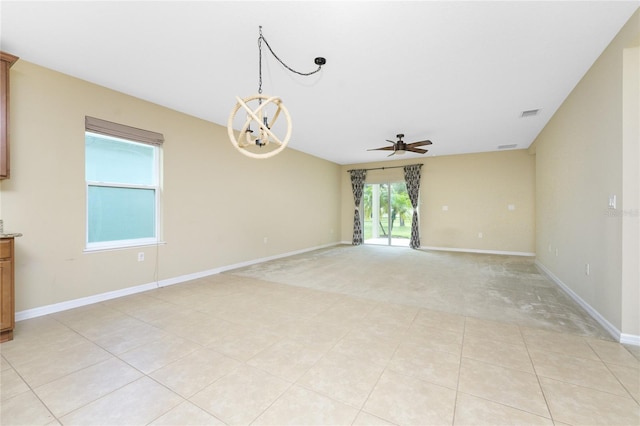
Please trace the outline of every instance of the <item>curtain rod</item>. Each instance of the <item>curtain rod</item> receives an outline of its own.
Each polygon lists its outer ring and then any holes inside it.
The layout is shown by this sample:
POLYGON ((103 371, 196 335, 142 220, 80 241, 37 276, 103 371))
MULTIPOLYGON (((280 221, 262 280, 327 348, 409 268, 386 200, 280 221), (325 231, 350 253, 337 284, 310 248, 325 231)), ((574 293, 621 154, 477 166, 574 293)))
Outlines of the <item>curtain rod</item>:
MULTIPOLYGON (((403 168, 407 166, 418 166, 422 167, 424 165, 419 163, 417 164, 413 164, 402 166, 382 167, 365 169, 363 169, 368 171, 372 170, 382 170, 386 169, 403 168)), ((347 172, 350 172, 354 170, 363 170, 361 169, 349 169, 351 170, 347 170, 347 172)))

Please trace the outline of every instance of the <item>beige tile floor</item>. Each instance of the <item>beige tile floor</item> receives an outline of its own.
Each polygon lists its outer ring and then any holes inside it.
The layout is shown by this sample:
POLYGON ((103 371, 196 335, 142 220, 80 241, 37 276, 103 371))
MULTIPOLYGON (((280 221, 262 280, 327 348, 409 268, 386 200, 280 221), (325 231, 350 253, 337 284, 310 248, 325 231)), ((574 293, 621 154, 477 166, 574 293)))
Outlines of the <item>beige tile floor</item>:
POLYGON ((231 272, 25 321, 18 322, 14 340, 1 345, 0 420, 1 425, 288 425, 469 425, 474 424, 640 425, 640 362, 625 347, 610 340, 470 316, 262 280, 231 272))

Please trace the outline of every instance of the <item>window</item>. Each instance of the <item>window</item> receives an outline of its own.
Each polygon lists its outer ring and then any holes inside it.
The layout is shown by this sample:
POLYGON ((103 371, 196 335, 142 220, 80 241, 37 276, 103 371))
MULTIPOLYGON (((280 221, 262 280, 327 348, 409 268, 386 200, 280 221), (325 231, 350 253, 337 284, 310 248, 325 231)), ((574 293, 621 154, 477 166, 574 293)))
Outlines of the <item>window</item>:
POLYGON ((160 134, 121 125, 86 116, 85 147, 85 170, 87 209, 86 246, 87 250, 123 247, 157 243, 158 239, 160 178, 160 148, 164 137, 160 134))

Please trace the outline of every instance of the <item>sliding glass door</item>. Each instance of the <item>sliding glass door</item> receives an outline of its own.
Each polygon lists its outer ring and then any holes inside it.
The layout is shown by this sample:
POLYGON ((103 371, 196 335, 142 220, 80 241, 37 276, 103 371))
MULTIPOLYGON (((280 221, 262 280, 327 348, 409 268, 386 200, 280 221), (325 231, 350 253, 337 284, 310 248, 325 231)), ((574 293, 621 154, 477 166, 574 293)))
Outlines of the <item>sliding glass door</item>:
POLYGON ((364 184, 362 218, 365 245, 366 244, 390 245, 399 246, 409 246, 411 230, 411 223, 413 211, 404 181, 377 184, 364 184))

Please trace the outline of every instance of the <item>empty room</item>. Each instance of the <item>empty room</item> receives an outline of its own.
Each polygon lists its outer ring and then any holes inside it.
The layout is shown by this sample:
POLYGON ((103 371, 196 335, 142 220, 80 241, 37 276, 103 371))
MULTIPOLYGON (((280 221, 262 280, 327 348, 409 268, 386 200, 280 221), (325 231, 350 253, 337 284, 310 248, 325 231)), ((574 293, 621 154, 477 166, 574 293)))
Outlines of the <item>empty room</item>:
POLYGON ((0 424, 13 425, 639 425, 640 416, 640 4, 636 1, 39 1, 0 2, 1 97, 0 194, 0 424))

